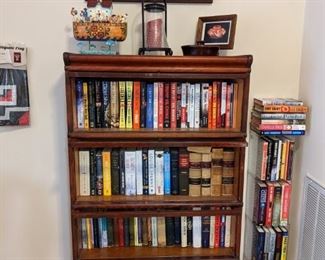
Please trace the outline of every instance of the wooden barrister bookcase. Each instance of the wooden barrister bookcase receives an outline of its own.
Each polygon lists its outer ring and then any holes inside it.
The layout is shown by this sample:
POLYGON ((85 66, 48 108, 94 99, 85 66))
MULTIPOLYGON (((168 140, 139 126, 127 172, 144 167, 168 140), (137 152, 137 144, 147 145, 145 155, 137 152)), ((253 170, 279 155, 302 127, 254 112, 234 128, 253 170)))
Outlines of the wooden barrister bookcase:
MULTIPOLYGON (((71 211, 73 251, 73 259, 175 259, 179 258, 212 259, 220 258, 233 259, 239 259, 243 192, 249 83, 252 60, 251 55, 230 57, 177 56, 173 57, 155 56, 113 56, 87 55, 64 53, 67 113, 71 211), (154 149, 163 148, 184 148, 188 147, 205 146, 215 148, 232 149, 234 156, 232 184, 232 193, 225 196, 154 195, 133 195, 89 196, 81 195, 80 186, 79 151, 87 149, 136 149, 149 148, 154 149), (232 109, 231 126, 210 128, 206 127, 194 128, 148 128, 132 129, 110 128, 82 128, 78 127, 77 80, 87 81, 91 79, 112 81, 171 82, 195 84, 206 82, 212 85, 214 81, 236 84, 236 94, 232 93, 230 107, 224 109, 232 109), (123 240, 116 241, 108 247, 94 246, 94 243, 103 243, 102 237, 98 238, 98 227, 90 226, 87 221, 100 221, 97 219, 111 219, 113 224, 116 218, 122 218, 123 223, 131 218, 135 221, 139 219, 152 222, 152 217, 172 217, 172 222, 186 216, 194 217, 215 216, 230 216, 231 221, 231 231, 226 230, 226 221, 222 227, 223 237, 218 234, 218 239, 223 240, 223 246, 194 247, 190 246, 183 247, 174 240, 175 244, 167 246, 146 246, 144 241, 142 246, 134 246, 123 240)), ((124 225, 123 234, 135 231, 124 225)), ((117 229, 113 228, 113 237, 118 240, 117 229)), ((143 234, 138 233, 138 239, 146 239, 143 234)))

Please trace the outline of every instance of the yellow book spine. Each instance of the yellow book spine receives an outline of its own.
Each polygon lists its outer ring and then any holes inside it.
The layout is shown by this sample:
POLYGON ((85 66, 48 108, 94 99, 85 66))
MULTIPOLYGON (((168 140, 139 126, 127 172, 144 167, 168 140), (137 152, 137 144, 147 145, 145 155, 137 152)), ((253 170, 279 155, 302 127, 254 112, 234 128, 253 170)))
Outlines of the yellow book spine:
POLYGON ((85 129, 89 129, 89 120, 88 103, 88 86, 87 82, 83 82, 83 99, 84 103, 83 101, 84 107, 84 127, 85 129))
POLYGON ((288 143, 286 140, 281 144, 283 144, 282 146, 281 157, 280 174, 280 179, 285 180, 285 173, 287 162, 286 158, 287 156, 286 157, 287 153, 288 143))
POLYGON ((287 260, 287 250, 288 240, 288 236, 283 236, 282 243, 281 255, 281 259, 279 260, 287 260))
POLYGON ((126 89, 125 82, 121 81, 119 83, 119 88, 120 106, 120 113, 119 128, 125 128, 125 95, 126 89))
POLYGON ((109 150, 104 150, 102 154, 103 162, 103 192, 104 196, 111 196, 111 154, 109 150))
POLYGON ((90 218, 86 218, 86 222, 87 236, 87 247, 88 249, 92 249, 93 247, 93 232, 92 219, 90 218))
POLYGON ((132 100, 133 86, 133 82, 131 81, 127 81, 126 84, 126 98, 127 102, 126 117, 126 128, 132 128, 133 124, 132 119, 132 100))

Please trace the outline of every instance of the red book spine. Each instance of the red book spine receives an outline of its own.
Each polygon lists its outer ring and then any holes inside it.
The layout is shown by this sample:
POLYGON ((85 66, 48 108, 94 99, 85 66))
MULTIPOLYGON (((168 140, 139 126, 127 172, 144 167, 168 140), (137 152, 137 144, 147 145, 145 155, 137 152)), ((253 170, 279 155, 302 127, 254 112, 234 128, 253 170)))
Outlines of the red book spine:
POLYGON ((158 128, 163 128, 164 126, 164 84, 161 82, 159 82, 158 85, 158 128))
POLYGON ((222 127, 222 123, 221 108, 221 94, 222 90, 221 83, 219 82, 217 82, 217 89, 218 87, 217 92, 217 128, 221 128, 222 127))
POLYGON ((212 85, 209 85, 208 94, 208 128, 211 129, 212 127, 212 100, 213 90, 212 85))
POLYGON ((119 218, 118 219, 118 243, 120 247, 124 247, 125 246, 124 239, 124 227, 123 218, 121 217, 119 218))
POLYGON ((272 224, 272 214, 273 210, 274 192, 274 184, 270 182, 267 182, 267 196, 266 209, 265 226, 270 227, 272 224))
POLYGON ((163 120, 164 122, 163 127, 166 128, 170 128, 170 83, 164 83, 164 116, 163 114, 164 120, 163 120))
POLYGON ((177 121, 176 114, 177 108, 176 110, 177 102, 177 84, 176 82, 172 82, 170 86, 170 127, 172 128, 176 128, 177 126, 177 121))
POLYGON ((263 145, 262 154, 262 162, 261 162, 262 164, 260 176, 261 180, 266 180, 267 161, 268 157, 268 142, 264 141, 263 145))
POLYGON ((133 85, 133 122, 133 128, 135 129, 139 129, 140 127, 140 90, 140 83, 139 81, 135 81, 133 85))
POLYGON ((215 216, 215 243, 214 247, 216 248, 220 247, 220 225, 221 223, 220 216, 215 216))
POLYGON ((212 128, 216 128, 217 126, 217 82, 215 81, 213 82, 212 91, 212 128))
POLYGON ((230 115, 231 99, 231 88, 230 84, 227 84, 226 95, 226 111, 225 122, 225 126, 226 128, 230 128, 230 115))
POLYGON ((280 218, 280 225, 286 226, 288 225, 288 221, 290 205, 291 186, 291 184, 287 182, 283 182, 282 185, 281 205, 280 218))

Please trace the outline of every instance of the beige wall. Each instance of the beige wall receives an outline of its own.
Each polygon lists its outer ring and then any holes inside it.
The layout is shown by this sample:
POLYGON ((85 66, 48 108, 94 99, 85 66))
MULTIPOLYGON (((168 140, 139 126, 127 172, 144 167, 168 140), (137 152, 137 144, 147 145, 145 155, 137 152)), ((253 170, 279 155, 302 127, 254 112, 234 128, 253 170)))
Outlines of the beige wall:
MULTIPOLYGON (((325 117, 324 113, 325 109, 325 73, 325 51, 324 47, 325 43, 325 2, 320 0, 318 1, 307 0, 306 3, 301 66, 301 70, 299 96, 310 108, 307 125, 308 129, 307 135, 299 139, 299 144, 295 162, 295 175, 293 181, 291 215, 295 216, 292 220, 290 230, 292 236, 300 239, 301 229, 297 228, 301 225, 303 193, 303 187, 305 175, 310 177, 325 188, 325 117)), ((299 240, 289 240, 289 249, 292 259, 298 259, 299 240)))
MULTIPOLYGON (((8 260, 15 259, 48 260, 71 259, 69 200, 66 129, 64 82, 64 74, 62 56, 63 51, 74 51, 75 42, 72 36, 70 10, 72 6, 77 7, 83 6, 83 1, 43 0, 0 0, 0 42, 24 42, 29 48, 29 72, 31 115, 31 126, 23 128, 0 128, 0 259, 8 260)), ((251 79, 251 88, 250 97, 275 96, 298 96, 304 13, 304 0, 236 0, 214 0, 213 5, 168 5, 168 41, 175 54, 181 54, 181 45, 194 43, 197 18, 201 16, 228 14, 236 13, 238 16, 235 49, 226 53, 229 55, 252 54, 254 58, 251 79)), ((121 4, 115 3, 114 13, 129 13, 129 27, 127 40, 121 44, 121 54, 136 54, 140 37, 140 4, 121 4)))

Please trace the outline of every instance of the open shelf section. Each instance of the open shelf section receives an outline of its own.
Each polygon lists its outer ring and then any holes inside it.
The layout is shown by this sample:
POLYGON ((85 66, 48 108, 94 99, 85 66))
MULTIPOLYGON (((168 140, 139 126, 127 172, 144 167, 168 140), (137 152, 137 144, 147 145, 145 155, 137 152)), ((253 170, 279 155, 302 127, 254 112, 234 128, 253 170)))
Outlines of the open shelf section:
POLYGON ((80 259, 88 260, 101 259, 99 260, 108 259, 153 259, 157 258, 162 259, 171 259, 188 258, 188 257, 200 259, 215 259, 215 257, 222 257, 222 259, 238 259, 234 257, 235 253, 234 248, 193 248, 171 247, 160 248, 158 247, 115 247, 111 248, 99 249, 85 250, 80 250, 80 259))

